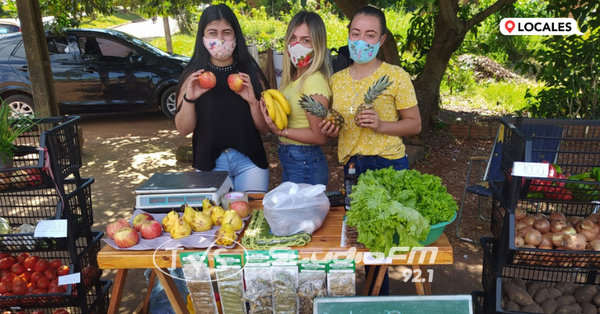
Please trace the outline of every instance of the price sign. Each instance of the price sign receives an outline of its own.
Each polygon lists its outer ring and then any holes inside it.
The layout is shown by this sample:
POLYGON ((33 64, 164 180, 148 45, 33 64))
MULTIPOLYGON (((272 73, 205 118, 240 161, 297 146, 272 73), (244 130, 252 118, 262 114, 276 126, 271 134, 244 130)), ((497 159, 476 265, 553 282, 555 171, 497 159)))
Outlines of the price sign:
POLYGON ((511 175, 515 176, 528 177, 536 177, 547 178, 549 175, 549 163, 521 162, 514 162, 512 171, 511 175))
POLYGON ((61 276, 58 277, 58 285, 63 285, 76 284, 80 283, 81 277, 80 273, 74 273, 72 274, 61 276))
POLYGON ((57 220, 43 220, 38 223, 35 229, 34 233, 34 237, 39 237, 62 238, 67 238, 67 219, 59 219, 57 220))

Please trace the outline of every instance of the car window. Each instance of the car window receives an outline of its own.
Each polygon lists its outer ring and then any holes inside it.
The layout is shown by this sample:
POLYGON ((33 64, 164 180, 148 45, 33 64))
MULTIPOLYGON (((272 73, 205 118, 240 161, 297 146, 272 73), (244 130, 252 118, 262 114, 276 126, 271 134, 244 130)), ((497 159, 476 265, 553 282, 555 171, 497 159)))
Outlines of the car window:
POLYGON ((50 55, 59 54, 69 54, 68 43, 65 37, 48 37, 47 40, 48 50, 50 55))
POLYGON ((14 57, 26 59, 26 56, 25 47, 23 43, 24 42, 20 42, 16 50, 14 51, 13 56, 14 57))
POLYGON ((130 52, 133 52, 129 48, 117 42, 108 39, 102 38, 96 38, 99 47, 101 51, 102 56, 109 57, 118 57, 127 58, 130 52))
POLYGON ((0 25, 0 35, 6 34, 19 31, 19 27, 15 25, 1 24, 0 25))

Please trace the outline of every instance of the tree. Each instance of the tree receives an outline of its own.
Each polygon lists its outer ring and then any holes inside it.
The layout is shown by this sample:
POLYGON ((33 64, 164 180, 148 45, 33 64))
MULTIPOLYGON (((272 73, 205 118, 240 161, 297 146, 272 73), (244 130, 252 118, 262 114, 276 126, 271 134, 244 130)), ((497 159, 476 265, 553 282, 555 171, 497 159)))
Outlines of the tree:
MULTIPOLYGON (((449 61, 454 52, 460 47, 467 33, 476 25, 484 20, 492 14, 507 6, 511 5, 517 0, 499 0, 470 17, 465 14, 465 9, 472 5, 465 1, 453 0, 441 0, 433 2, 430 13, 422 13, 430 16, 416 14, 411 27, 412 37, 407 38, 407 42, 418 40, 430 42, 430 45, 422 45, 421 49, 425 51, 426 60, 422 70, 413 81, 419 105, 424 130, 428 129, 431 122, 439 110, 439 95, 440 85, 449 61), (433 37, 426 31, 420 31, 418 27, 433 30, 433 37), (423 22, 428 20, 432 23, 414 23, 419 21, 423 22)), ((388 29, 388 35, 383 48, 383 56, 387 62, 398 65, 400 64, 397 49, 397 43, 388 29)), ((359 8, 369 2, 365 0, 358 1, 350 0, 333 0, 343 13, 349 17, 359 8)))

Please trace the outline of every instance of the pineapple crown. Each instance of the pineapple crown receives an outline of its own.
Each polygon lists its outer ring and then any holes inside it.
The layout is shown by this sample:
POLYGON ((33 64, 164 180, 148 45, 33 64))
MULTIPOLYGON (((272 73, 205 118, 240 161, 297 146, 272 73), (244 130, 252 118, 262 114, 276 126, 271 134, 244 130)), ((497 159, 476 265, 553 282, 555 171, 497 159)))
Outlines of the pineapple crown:
POLYGON ((307 111, 311 114, 318 117, 323 118, 327 115, 328 109, 319 102, 313 98, 305 94, 303 94, 300 99, 299 104, 301 108, 307 111))
POLYGON ((386 88, 390 86, 393 82, 394 81, 389 81, 389 75, 385 75, 381 77, 371 86, 369 88, 365 94, 364 99, 364 103, 367 104, 372 104, 378 96, 386 90, 386 88))

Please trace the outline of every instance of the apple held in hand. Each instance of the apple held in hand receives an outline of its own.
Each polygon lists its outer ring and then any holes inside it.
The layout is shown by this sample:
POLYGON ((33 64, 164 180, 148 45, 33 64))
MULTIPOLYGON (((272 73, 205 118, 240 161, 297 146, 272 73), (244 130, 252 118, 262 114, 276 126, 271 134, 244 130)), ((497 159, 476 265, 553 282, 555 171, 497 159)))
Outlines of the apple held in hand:
POLYGON ((154 220, 154 217, 147 213, 141 213, 134 217, 132 223, 133 228, 137 231, 139 231, 141 226, 145 221, 150 220, 154 220))
POLYGON ((231 89, 236 92, 238 92, 242 90, 243 86, 243 81, 240 76, 239 74, 232 74, 228 76, 228 84, 230 88, 231 89))
POLYGON ((213 88, 216 84, 216 77, 212 72, 206 71, 208 72, 203 72, 198 78, 199 84, 202 88, 207 89, 213 88))
POLYGON ((135 245, 139 242, 139 237, 137 231, 131 228, 125 228, 118 230, 114 235, 114 240, 116 244, 119 248, 128 248, 135 245))
POLYGON ((107 234, 109 238, 114 239, 114 233, 119 230, 125 228, 131 227, 126 219, 120 219, 115 222, 111 223, 107 225, 107 234))
POLYGON ((153 239, 158 237, 162 235, 163 230, 161 225, 158 221, 154 220, 148 220, 143 223, 140 228, 140 231, 142 238, 147 239, 153 239))

